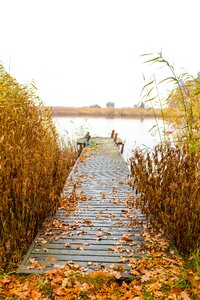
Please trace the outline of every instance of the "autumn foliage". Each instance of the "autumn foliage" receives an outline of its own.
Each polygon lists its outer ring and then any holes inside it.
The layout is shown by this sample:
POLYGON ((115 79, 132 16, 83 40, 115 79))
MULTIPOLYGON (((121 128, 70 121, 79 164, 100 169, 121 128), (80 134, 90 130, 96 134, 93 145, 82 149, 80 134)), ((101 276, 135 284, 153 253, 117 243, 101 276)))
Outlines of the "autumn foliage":
POLYGON ((133 185, 138 196, 136 202, 151 220, 152 223, 156 218, 158 223, 162 225, 166 232, 175 243, 177 247, 182 253, 187 254, 196 249, 198 245, 199 241, 200 224, 199 219, 200 179, 199 166, 200 152, 190 153, 188 145, 181 148, 177 146, 171 147, 167 145, 160 145, 154 148, 153 153, 144 153, 140 150, 135 150, 131 162, 131 169, 133 176, 133 185))
POLYGON ((45 217, 57 208, 58 200, 67 176, 75 158, 75 154, 72 148, 65 147, 59 142, 57 133, 51 118, 50 112, 42 106, 39 99, 35 94, 33 87, 20 85, 1 66, 0 71, 0 167, 0 243, 0 264, 1 268, 8 267, 8 262, 12 263, 12 260, 19 259, 23 250, 25 250, 32 240, 45 217))
POLYGON ((168 99, 169 103, 168 107, 164 111, 164 115, 165 119, 171 123, 174 130, 174 136, 177 141, 181 142, 185 141, 189 141, 190 145, 190 148, 194 149, 200 146, 200 78, 194 79, 190 78, 180 85, 175 87, 171 92, 168 99))
POLYGON ((5 275, 0 277, 0 295, 2 299, 28 299, 49 300, 51 299, 60 300, 64 299, 69 300, 81 299, 96 300, 135 300, 158 299, 181 299, 185 300, 194 299, 199 299, 200 293, 199 285, 200 281, 199 275, 187 269, 182 259, 175 255, 168 256, 160 252, 153 252, 151 257, 144 257, 139 260, 134 260, 134 275, 125 280, 117 276, 117 272, 109 272, 105 270, 99 270, 89 273, 82 271, 80 267, 76 265, 66 265, 57 270, 51 271, 44 275, 35 275, 27 276, 5 275))
POLYGON ((155 79, 144 86, 147 91, 148 101, 156 101, 159 103, 163 120, 165 136, 161 144, 154 148, 152 152, 147 151, 135 150, 131 159, 131 169, 133 177, 133 184, 137 197, 136 202, 142 209, 150 219, 154 226, 160 224, 164 229, 166 233, 173 241, 182 254, 188 255, 192 251, 196 251, 199 261, 200 225, 200 201, 200 167, 199 163, 200 157, 200 98, 200 82, 199 78, 194 78, 186 73, 177 75, 173 66, 163 57, 162 51, 155 57, 150 57, 145 63, 155 63, 165 67, 170 71, 170 76, 157 83, 155 79), (173 88, 165 100, 159 94, 159 85, 167 83, 173 84, 173 88), (169 139, 165 128, 166 122, 172 130, 167 133, 171 134, 171 138, 169 139), (151 93, 156 91, 157 96, 152 97, 151 93))
MULTIPOLYGON (((121 277, 120 269, 107 270, 103 269, 88 273, 87 268, 83 268, 71 262, 64 266, 57 265, 54 270, 50 271, 43 275, 18 276, 14 274, 8 274, 0 273, 0 299, 91 299, 95 300, 156 299, 200 299, 200 285, 199 266, 198 261, 191 270, 183 259, 172 249, 170 239, 166 239, 166 234, 173 240, 178 248, 183 254, 187 254, 196 249, 199 255, 199 216, 200 182, 199 161, 200 157, 197 143, 191 145, 191 136, 182 134, 181 145, 160 144, 151 152, 143 152, 137 149, 133 153, 131 161, 132 183, 136 196, 133 204, 133 196, 126 200, 128 207, 133 205, 140 206, 151 223, 146 225, 143 236, 145 242, 141 248, 143 255, 137 258, 131 253, 126 263, 131 270, 129 278, 121 277)), ((0 73, 0 213, 0 268, 12 269, 12 261, 19 260, 44 220, 47 216, 55 211, 59 203, 74 211, 76 207, 76 193, 72 193, 69 207, 68 198, 59 200, 66 178, 75 159, 75 154, 72 148, 63 146, 59 141, 49 110, 42 106, 33 89, 27 86, 20 86, 1 66, 0 73)), ((36 260, 32 260, 31 268, 40 270, 41 266, 36 260)), ((49 258, 54 265, 56 258, 49 258)), ((106 197, 106 193, 102 193, 102 200, 106 197)), ((194 258, 190 256, 189 263, 194 258)), ((70 244, 64 244, 68 248, 70 244)), ((84 194, 82 200, 86 199, 84 194)), ((186 125, 187 130, 191 129, 186 125)))

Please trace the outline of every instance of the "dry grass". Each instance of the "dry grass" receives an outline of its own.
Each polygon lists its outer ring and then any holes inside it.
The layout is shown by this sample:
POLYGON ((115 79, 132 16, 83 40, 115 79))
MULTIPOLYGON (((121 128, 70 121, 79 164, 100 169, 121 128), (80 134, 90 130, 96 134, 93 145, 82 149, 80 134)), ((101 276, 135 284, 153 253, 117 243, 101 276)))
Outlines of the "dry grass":
POLYGON ((177 146, 173 147, 166 145, 158 145, 152 153, 144 153, 139 150, 135 150, 131 162, 131 169, 133 176, 133 184, 136 189, 136 193, 138 196, 136 200, 136 205, 139 205, 146 214, 152 221, 156 219, 163 227, 168 235, 172 238, 180 252, 184 254, 188 254, 198 248, 199 243, 200 221, 200 164, 199 166, 200 155, 199 151, 191 152, 188 145, 185 145, 181 148, 177 146))
POLYGON ((168 143, 167 133, 162 144, 157 146, 151 153, 135 150, 131 159, 131 169, 133 176, 133 184, 137 194, 136 205, 139 205, 150 219, 154 226, 161 224, 168 235, 175 243, 180 252, 187 255, 194 251, 191 257, 197 270, 199 268, 200 226, 200 163, 199 165, 200 153, 199 131, 200 125, 199 121, 200 113, 200 80, 187 73, 177 75, 173 65, 163 57, 162 51, 156 55, 150 54, 142 55, 148 59, 144 63, 156 64, 166 68, 170 75, 166 78, 160 78, 157 83, 155 74, 152 78, 143 88, 147 101, 153 105, 158 104, 162 115, 163 123, 167 122, 172 129, 173 137, 173 144, 168 143), (173 87, 167 98, 160 97, 159 89, 161 84, 166 84, 166 82, 173 87))
MULTIPOLYGON (((134 108, 129 107, 125 108, 101 108, 81 107, 77 107, 79 108, 73 107, 51 107, 52 112, 54 116, 88 116, 115 118, 119 117, 136 118, 151 117, 155 117, 155 115, 152 109, 134 108)), ((158 117, 160 116, 160 110, 156 110, 155 112, 158 117)))
POLYGON ((49 213, 54 212, 57 207, 59 198, 67 175, 75 159, 75 151, 68 147, 64 147, 59 143, 57 134, 49 110, 45 109, 35 104, 40 102, 31 87, 19 85, 1 66, 0 71, 0 167, 0 253, 0 267, 3 268, 7 267, 9 262, 14 259, 16 252, 20 256, 30 243, 35 235, 42 222, 49 213))

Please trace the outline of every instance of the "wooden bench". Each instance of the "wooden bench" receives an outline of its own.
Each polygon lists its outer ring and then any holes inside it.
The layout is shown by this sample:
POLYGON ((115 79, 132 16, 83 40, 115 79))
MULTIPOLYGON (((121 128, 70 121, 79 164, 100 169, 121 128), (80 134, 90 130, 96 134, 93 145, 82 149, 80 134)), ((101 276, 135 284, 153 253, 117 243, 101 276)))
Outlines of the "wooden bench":
POLYGON ((88 134, 90 133, 88 132, 85 137, 78 140, 77 141, 78 152, 78 156, 79 156, 85 146, 87 146, 87 144, 91 138, 92 137, 88 134))

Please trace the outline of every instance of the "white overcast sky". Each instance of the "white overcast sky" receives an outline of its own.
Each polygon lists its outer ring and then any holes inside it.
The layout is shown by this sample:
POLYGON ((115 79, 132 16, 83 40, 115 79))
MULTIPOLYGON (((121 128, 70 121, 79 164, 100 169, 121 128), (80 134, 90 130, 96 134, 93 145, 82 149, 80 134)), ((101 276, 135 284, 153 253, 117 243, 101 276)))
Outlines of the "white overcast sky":
POLYGON ((154 70, 144 64, 140 54, 152 52, 156 54, 162 49, 163 55, 181 71, 185 70, 195 76, 200 69, 200 0, 194 0, 99 0, 0 0, 0 61, 9 72, 21 83, 33 80, 38 88, 37 93, 47 106, 85 106, 96 104, 103 106, 109 101, 115 102, 117 107, 132 106, 140 101, 140 95, 143 84, 142 72, 148 77, 154 70))

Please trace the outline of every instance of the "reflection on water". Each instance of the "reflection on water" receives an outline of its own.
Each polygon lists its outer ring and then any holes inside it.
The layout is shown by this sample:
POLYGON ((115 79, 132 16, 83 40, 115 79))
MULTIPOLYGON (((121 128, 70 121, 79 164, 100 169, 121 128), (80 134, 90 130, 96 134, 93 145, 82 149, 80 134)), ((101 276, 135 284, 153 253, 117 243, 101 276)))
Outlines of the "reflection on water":
MULTIPOLYGON (((131 156, 131 152, 133 148, 138 147, 144 148, 145 147, 152 148, 160 142, 159 137, 158 131, 155 132, 156 126, 150 133, 149 131, 152 127, 156 125, 155 119, 146 118, 144 119, 127 119, 119 118, 117 119, 99 118, 91 117, 93 118, 77 117, 54 117, 54 120, 59 133, 64 138, 68 137, 71 139, 75 140, 79 137, 83 137, 88 130, 92 136, 110 136, 111 132, 113 129, 118 133, 122 140, 125 140, 125 147, 123 155, 126 161, 131 156)), ((158 123, 162 132, 162 121, 158 119, 158 123)))

